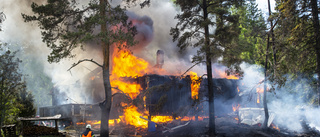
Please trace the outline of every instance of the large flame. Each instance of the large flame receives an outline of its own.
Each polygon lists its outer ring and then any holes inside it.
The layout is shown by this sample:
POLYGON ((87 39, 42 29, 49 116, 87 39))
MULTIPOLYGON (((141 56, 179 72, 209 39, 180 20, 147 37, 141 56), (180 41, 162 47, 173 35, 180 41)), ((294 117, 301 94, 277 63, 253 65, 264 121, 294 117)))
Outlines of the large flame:
MULTIPOLYGON (((137 107, 132 105, 132 106, 127 107, 124 111, 124 116, 120 118, 127 124, 134 125, 135 127, 146 128, 147 128, 148 124, 148 121, 146 120, 148 115, 148 111, 146 111, 146 110, 142 113, 139 112, 137 107), (140 116, 143 116, 145 119, 140 118, 140 116)), ((150 120, 156 123, 164 123, 169 122, 173 120, 172 116, 152 116, 150 120)))
POLYGON ((200 79, 197 75, 197 73, 190 71, 189 75, 190 73, 191 85, 191 95, 192 99, 198 99, 198 94, 199 94, 198 92, 200 87, 201 81, 198 79, 200 79))
MULTIPOLYGON (((139 84, 125 80, 123 77, 138 77, 148 73, 155 73, 155 69, 146 61, 140 58, 138 58, 131 54, 130 51, 126 50, 121 50, 119 51, 116 47, 115 49, 117 50, 113 52, 112 76, 111 74, 110 78, 112 87, 116 87, 123 92, 128 95, 133 99, 134 99, 139 95, 141 90, 141 86, 139 84)), ((149 122, 139 117, 142 116, 147 117, 148 115, 148 111, 144 110, 143 111, 145 112, 139 112, 137 107, 132 105, 133 106, 129 106, 124 109, 124 115, 120 117, 121 121, 126 122, 124 123, 128 124, 136 126, 134 127, 147 128, 149 122)), ((151 117, 152 122, 160 123, 172 121, 174 119, 170 116, 155 116, 151 117)), ((164 71, 160 69, 157 70, 162 73, 164 72, 164 71)), ((142 98, 145 100, 145 97, 142 98)), ((110 120, 109 123, 110 125, 110 120)))
POLYGON ((111 85, 112 87, 116 87, 128 95, 133 99, 135 99, 139 94, 141 87, 139 84, 129 82, 121 79, 123 77, 134 77, 143 76, 146 72, 147 69, 149 65, 145 60, 138 58, 134 56, 127 50, 121 50, 119 51, 117 50, 113 52, 113 55, 112 74, 110 77, 111 85))
POLYGON ((114 51, 113 53, 112 76, 113 77, 118 77, 116 78, 125 77, 132 77, 143 76, 147 71, 148 66, 149 68, 149 63, 144 60, 140 58, 138 58, 131 54, 130 51, 124 49, 119 51, 114 51))
MULTIPOLYGON (((136 99, 140 93, 142 89, 140 85, 132 81, 127 80, 124 78, 134 78, 142 76, 146 74, 170 74, 161 69, 156 69, 151 66, 148 62, 140 58, 134 56, 129 50, 123 49, 119 50, 118 48, 114 48, 112 56, 112 66, 110 78, 110 82, 113 89, 117 88, 133 99, 136 99)), ((122 117, 121 115, 119 120, 113 120, 109 121, 109 125, 114 125, 115 122, 121 122, 132 125, 142 128, 147 128, 148 124, 147 120, 140 118, 142 115, 145 119, 149 115, 146 109, 139 109, 135 106, 131 105, 126 107, 123 111, 124 113, 122 117)), ((198 92, 200 85, 199 78, 195 72, 190 72, 190 77, 192 81, 191 87, 192 89, 192 99, 198 99, 198 92)), ((152 116, 151 121, 159 123, 169 122, 173 120, 172 116, 152 116)), ((224 71, 218 74, 220 78, 234 79, 238 79, 237 77, 229 75, 229 77, 224 71)), ((191 120, 195 120, 195 117, 185 117, 180 120, 186 119, 191 120)), ((208 117, 197 117, 201 120, 208 117)), ((176 75, 180 75, 177 72, 176 75)), ((94 80, 94 77, 90 79, 94 80)), ((143 98, 145 101, 145 95, 143 98)))
MULTIPOLYGON (((116 47, 114 52, 113 50, 112 63, 112 75, 110 76, 111 86, 117 88, 123 92, 131 97, 131 99, 135 99, 140 93, 141 87, 139 84, 122 79, 124 77, 135 77, 142 76, 147 72, 149 65, 150 67, 149 63, 142 59, 136 57, 131 54, 130 51, 126 50, 121 50, 119 51, 116 47)), ((142 113, 138 112, 138 108, 134 106, 130 106, 125 109, 124 110, 124 115, 119 118, 126 123, 138 127, 146 128, 147 126, 147 121, 143 120, 139 116, 143 115, 142 113)))

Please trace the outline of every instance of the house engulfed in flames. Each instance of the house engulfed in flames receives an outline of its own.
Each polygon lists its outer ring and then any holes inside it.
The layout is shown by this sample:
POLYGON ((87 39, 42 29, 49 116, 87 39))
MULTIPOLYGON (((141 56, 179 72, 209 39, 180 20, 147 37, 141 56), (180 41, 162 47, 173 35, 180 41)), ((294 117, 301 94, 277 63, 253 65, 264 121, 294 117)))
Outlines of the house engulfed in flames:
MULTIPOLYGON (((113 100, 109 125, 113 126, 120 123, 128 125, 132 125, 138 128, 148 128, 148 123, 147 119, 157 123, 163 123, 172 121, 174 119, 187 120, 191 120, 208 118, 207 105, 206 101, 208 96, 207 87, 207 79, 198 77, 195 72, 191 72, 186 76, 179 76, 166 73, 161 67, 163 64, 163 52, 157 52, 157 65, 151 66, 145 61, 132 55, 127 51, 113 52, 113 59, 112 70, 110 78, 112 88, 113 100)), ((101 116, 99 103, 95 104, 66 104, 40 108, 40 116, 51 116, 57 114, 62 114, 61 118, 66 120, 70 124, 83 124, 87 123, 99 125, 101 116)), ((238 81, 236 77, 226 77, 224 78, 214 78, 213 83, 215 96, 215 100, 222 102, 229 102, 238 96, 237 85, 238 81)), ((102 102, 104 97, 101 70, 96 69, 86 77, 91 80, 87 84, 87 98, 92 98, 92 102, 98 102, 102 102)), ((217 115, 221 115, 232 112, 232 103, 227 103, 223 107, 215 106, 217 115)))

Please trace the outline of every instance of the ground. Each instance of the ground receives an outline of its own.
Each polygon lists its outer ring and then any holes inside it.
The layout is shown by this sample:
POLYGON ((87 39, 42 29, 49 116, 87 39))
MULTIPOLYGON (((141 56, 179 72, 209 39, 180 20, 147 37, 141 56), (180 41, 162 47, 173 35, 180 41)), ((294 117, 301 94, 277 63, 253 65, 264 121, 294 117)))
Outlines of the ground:
MULTIPOLYGON (((223 117, 216 117, 216 129, 217 137, 315 137, 320 136, 319 132, 311 129, 303 133, 300 133, 292 131, 288 131, 285 129, 277 129, 271 128, 264 130, 258 125, 251 126, 243 124, 239 124, 234 118, 233 116, 227 116, 223 117)), ((149 137, 208 137, 208 119, 204 119, 203 121, 192 121, 187 125, 169 132, 163 133, 166 129, 161 126, 157 126, 156 131, 152 132, 147 132, 149 131, 141 129, 137 129, 132 126, 124 126, 122 125, 117 128, 112 129, 111 137, 126 137, 130 136, 149 137)), ((185 122, 174 122, 164 125, 171 128, 178 125, 182 125, 187 123, 185 122)), ((73 137, 77 137, 79 132, 73 131, 71 132, 67 131, 67 136, 73 137)), ((95 131, 98 136, 100 131, 95 131)))

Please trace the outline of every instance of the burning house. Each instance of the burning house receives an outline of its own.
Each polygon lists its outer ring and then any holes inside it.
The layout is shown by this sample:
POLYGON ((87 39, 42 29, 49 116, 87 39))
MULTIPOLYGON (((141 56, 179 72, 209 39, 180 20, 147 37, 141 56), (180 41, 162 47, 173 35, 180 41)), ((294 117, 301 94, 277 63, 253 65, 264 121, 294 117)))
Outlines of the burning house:
MULTIPOLYGON (((207 79, 199 77, 193 72, 186 76, 164 75, 158 72, 166 72, 160 68, 164 64, 163 57, 163 51, 157 51, 157 64, 148 71, 148 66, 142 66, 145 62, 125 52, 121 52, 124 54, 114 54, 114 62, 119 62, 114 64, 112 74, 110 78, 113 89, 113 100, 110 120, 109 122, 111 126, 121 123, 128 125, 132 125, 138 128, 148 128, 148 123, 147 119, 157 123, 169 122, 175 119, 186 120, 209 118, 207 110, 208 105, 207 100, 208 96, 207 87, 207 79), (132 74, 126 66, 124 61, 130 61, 141 67, 135 68, 140 70, 133 70, 132 74), (118 67, 118 71, 114 70, 118 67)), ((47 107, 40 108, 40 116, 49 116, 61 114, 61 118, 65 119, 70 123, 76 124, 89 123, 94 123, 98 124, 101 116, 100 109, 98 104, 103 101, 104 94, 103 89, 101 69, 97 68, 85 76, 86 81, 86 97, 90 103, 86 104, 63 104, 47 107)), ((213 78, 214 85, 215 100, 220 102, 215 107, 217 115, 223 115, 232 112, 232 106, 234 99, 238 97, 238 93, 237 86, 238 82, 235 78, 231 79, 223 78, 213 78)), ((57 95, 52 97, 58 97, 57 95)))

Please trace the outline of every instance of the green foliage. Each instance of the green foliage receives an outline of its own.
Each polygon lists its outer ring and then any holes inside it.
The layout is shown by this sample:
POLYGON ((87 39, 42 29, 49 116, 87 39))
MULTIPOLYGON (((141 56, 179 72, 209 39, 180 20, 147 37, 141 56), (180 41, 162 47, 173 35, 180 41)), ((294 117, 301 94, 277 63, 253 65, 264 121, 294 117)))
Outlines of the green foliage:
POLYGON ((215 32, 210 32, 209 35, 210 58, 215 59, 222 57, 223 59, 222 63, 224 63, 229 66, 228 64, 233 64, 234 62, 231 63, 230 60, 235 61, 234 54, 230 51, 234 49, 235 44, 231 42, 238 37, 240 32, 239 23, 239 15, 234 13, 230 10, 232 6, 237 7, 241 6, 243 3, 243 1, 234 1, 230 0, 220 1, 205 1, 207 4, 207 15, 203 15, 202 11, 203 7, 203 1, 196 0, 186 1, 180 0, 176 0, 175 3, 180 6, 182 13, 177 15, 176 17, 179 21, 174 29, 172 27, 170 33, 173 37, 173 41, 178 41, 177 45, 180 49, 180 53, 188 47, 199 47, 198 54, 193 57, 193 62, 201 62, 204 60, 207 50, 204 45, 205 45, 205 35, 204 28, 207 27, 211 29, 215 29, 215 32), (204 19, 204 16, 207 16, 207 19, 204 19))
POLYGON ((310 12, 311 8, 310 5, 310 1, 295 0, 285 1, 281 0, 277 0, 277 6, 276 8, 277 12, 275 16, 279 16, 278 24, 274 31, 277 38, 276 42, 278 50, 282 52, 279 56, 279 66, 277 66, 282 73, 289 73, 295 75, 303 73, 309 77, 313 77, 316 71, 317 67, 316 68, 317 61, 316 56, 311 55, 316 55, 316 51, 315 47, 316 41, 315 36, 312 16, 310 12))
MULTIPOLYGON (((240 63, 245 62, 252 64, 256 64, 261 65, 265 62, 264 59, 266 47, 266 25, 263 17, 261 11, 257 8, 257 4, 253 1, 247 1, 243 6, 235 7, 235 6, 231 8, 231 12, 234 16, 238 16, 238 22, 233 25, 239 25, 240 32, 231 31, 231 34, 240 34, 234 36, 235 38, 228 43, 228 41, 224 42, 229 46, 226 46, 222 62, 229 67, 228 73, 236 72, 234 74, 242 74, 239 67, 240 63)), ((232 29, 237 26, 233 26, 232 29)), ((227 39, 228 40, 231 38, 227 39)))
POLYGON ((34 117, 36 113, 36 110, 33 103, 34 103, 34 99, 33 95, 29 92, 28 93, 27 89, 25 85, 20 91, 17 96, 17 105, 18 103, 17 107, 19 108, 19 112, 18 116, 21 117, 34 117))
POLYGON ((254 1, 249 1, 245 6, 238 8, 234 8, 233 13, 238 13, 239 15, 239 23, 241 31, 239 37, 236 41, 232 41, 238 45, 237 48, 234 48, 234 52, 237 53, 237 50, 239 54, 235 54, 235 55, 239 55, 240 60, 247 62, 251 64, 262 64, 263 60, 262 56, 263 56, 265 50, 263 50, 265 47, 266 43, 265 38, 266 40, 266 25, 261 12, 262 11, 258 10, 257 5, 254 1))
MULTIPOLYGON (((237 23, 238 23, 238 15, 232 15, 229 10, 232 5, 238 6, 242 4, 242 0, 238 1, 228 0, 214 0, 210 1, 206 0, 176 0, 175 3, 180 6, 182 12, 176 16, 178 22, 175 28, 171 28, 170 33, 173 37, 173 41, 178 41, 177 45, 180 49, 180 52, 184 50, 188 47, 199 47, 199 50, 197 51, 197 55, 193 57, 193 62, 197 63, 202 62, 206 59, 207 72, 208 82, 209 104, 209 108, 214 108, 214 98, 212 76, 212 68, 211 64, 213 59, 217 59, 220 57, 224 58, 223 54, 224 55, 229 54, 227 49, 231 47, 230 42, 238 35, 239 31, 237 23), (210 32, 208 28, 216 28, 215 32, 210 32)), ((215 135, 215 122, 214 109, 209 109, 209 135, 211 136, 215 135)))
POLYGON ((24 90, 25 88, 25 84, 21 79, 22 75, 19 71, 19 65, 22 61, 17 58, 16 57, 16 52, 12 52, 8 49, 6 44, 2 45, 0 45, 0 113, 0 125, 7 124, 11 124, 15 122, 18 115, 20 111, 19 104, 20 106, 18 94, 24 90))
POLYGON ((104 16, 100 11, 103 5, 100 5, 99 1, 91 1, 86 5, 81 5, 82 9, 75 0, 68 1, 66 0, 48 0, 46 5, 39 5, 33 2, 31 6, 35 15, 30 15, 22 14, 22 16, 26 22, 36 21, 42 30, 42 39, 52 51, 48 57, 48 62, 58 62, 64 58, 71 58, 75 56, 71 51, 77 47, 84 48, 82 44, 86 42, 102 41, 108 45, 111 45, 115 43, 126 43, 126 45, 122 45, 119 47, 125 47, 137 44, 133 37, 137 33, 135 27, 133 27, 131 22, 127 22, 128 18, 123 8, 119 6, 113 7, 106 1, 105 10, 108 16, 104 16), (106 23, 108 28, 103 31, 97 31, 96 26, 106 23))

